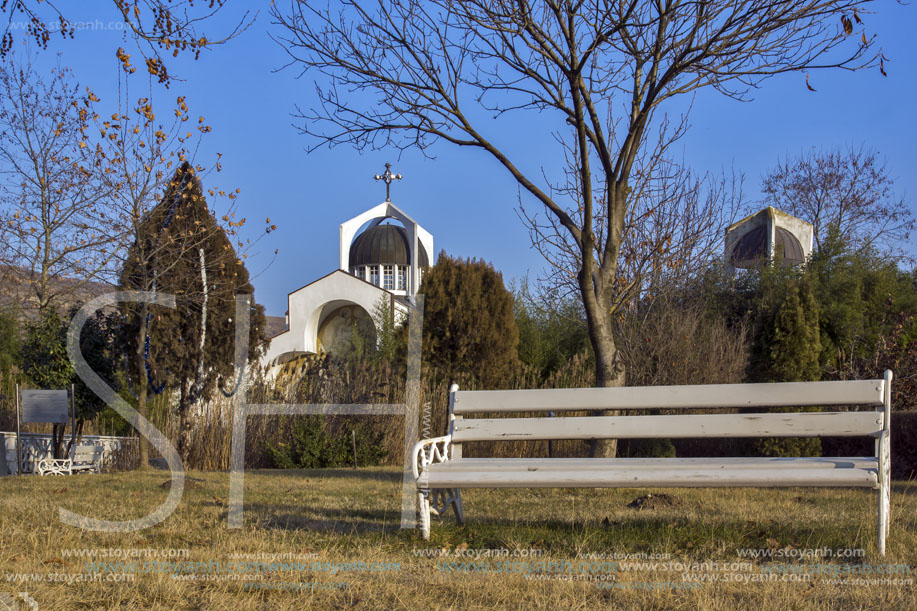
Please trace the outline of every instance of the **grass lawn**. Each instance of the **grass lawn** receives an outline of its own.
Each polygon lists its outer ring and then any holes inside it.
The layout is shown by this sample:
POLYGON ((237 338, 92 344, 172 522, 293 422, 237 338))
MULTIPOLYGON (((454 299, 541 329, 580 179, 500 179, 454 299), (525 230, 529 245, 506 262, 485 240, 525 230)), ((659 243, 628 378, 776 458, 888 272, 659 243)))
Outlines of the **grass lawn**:
POLYGON ((172 516, 153 528, 131 533, 89 532, 61 524, 57 507, 110 521, 142 517, 166 498, 169 476, 162 471, 0 479, 0 610, 11 603, 29 608, 18 592, 26 592, 42 609, 503 609, 917 609, 911 566, 917 572, 917 483, 899 482, 894 485, 888 555, 876 554, 877 491, 857 489, 561 489, 468 490, 463 493, 467 525, 457 527, 451 517, 434 518, 431 540, 424 543, 416 530, 400 531, 401 471, 391 468, 348 470, 246 472, 244 528, 227 528, 228 473, 188 472, 182 502, 172 516), (653 495, 640 509, 627 505, 647 493, 653 495), (772 557, 745 557, 743 549, 772 557), (846 557, 827 556, 839 549, 846 557))

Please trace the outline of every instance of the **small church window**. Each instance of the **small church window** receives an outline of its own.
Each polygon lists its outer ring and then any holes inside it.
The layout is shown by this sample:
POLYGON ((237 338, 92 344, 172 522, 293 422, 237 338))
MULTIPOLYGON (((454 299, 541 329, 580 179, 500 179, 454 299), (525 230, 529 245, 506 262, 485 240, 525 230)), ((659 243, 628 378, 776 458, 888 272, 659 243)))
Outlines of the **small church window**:
POLYGON ((393 267, 392 265, 383 265, 383 288, 390 290, 394 288, 393 267))
POLYGON ((369 266, 370 274, 369 282, 374 285, 379 286, 379 267, 374 265, 373 266, 369 266))
POLYGON ((407 266, 398 266, 397 290, 406 290, 406 284, 407 266))

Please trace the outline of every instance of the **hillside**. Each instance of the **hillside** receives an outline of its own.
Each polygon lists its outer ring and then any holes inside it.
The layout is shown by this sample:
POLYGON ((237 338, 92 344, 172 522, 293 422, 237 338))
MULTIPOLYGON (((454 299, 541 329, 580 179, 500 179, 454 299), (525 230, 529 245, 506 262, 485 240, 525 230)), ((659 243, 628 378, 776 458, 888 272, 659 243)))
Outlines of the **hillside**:
MULTIPOLYGON (((37 298, 27 279, 28 271, 24 269, 2 268, 0 272, 0 308, 14 308, 21 321, 34 319, 37 315, 37 298)), ((61 294, 59 302, 59 311, 65 315, 73 308, 81 306, 91 299, 107 292, 117 291, 117 287, 108 283, 95 281, 83 282, 69 278, 58 278, 52 282, 52 291, 61 294)), ((285 317, 266 316, 265 335, 271 337, 286 330, 285 317)))
MULTIPOLYGON (((7 268, 0 268, 0 307, 9 308, 14 308, 21 319, 33 320, 37 315, 38 303, 37 297, 28 280, 29 272, 23 268, 7 268)), ((74 307, 79 307, 92 298, 117 289, 112 284, 94 281, 84 282, 69 278, 57 278, 52 280, 51 291, 55 293, 60 293, 59 310, 62 314, 66 314, 74 307)))

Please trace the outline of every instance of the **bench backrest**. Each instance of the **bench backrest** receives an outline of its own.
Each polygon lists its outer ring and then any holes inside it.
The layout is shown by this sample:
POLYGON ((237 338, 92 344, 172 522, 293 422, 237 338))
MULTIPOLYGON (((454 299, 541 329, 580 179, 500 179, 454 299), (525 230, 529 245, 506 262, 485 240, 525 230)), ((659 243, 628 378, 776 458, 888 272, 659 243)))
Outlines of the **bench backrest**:
POLYGON ((72 461, 75 463, 94 463, 99 462, 102 456, 104 449, 102 446, 83 444, 74 446, 72 461))
POLYGON ((527 440, 722 437, 759 437, 878 436, 887 425, 890 409, 891 372, 887 372, 882 380, 642 387, 490 391, 461 391, 454 385, 450 392, 451 428, 454 444, 470 441, 527 440), (878 406, 878 411, 648 415, 565 417, 463 418, 469 414, 509 414, 519 412, 563 412, 567 411, 685 409, 830 406, 878 406))

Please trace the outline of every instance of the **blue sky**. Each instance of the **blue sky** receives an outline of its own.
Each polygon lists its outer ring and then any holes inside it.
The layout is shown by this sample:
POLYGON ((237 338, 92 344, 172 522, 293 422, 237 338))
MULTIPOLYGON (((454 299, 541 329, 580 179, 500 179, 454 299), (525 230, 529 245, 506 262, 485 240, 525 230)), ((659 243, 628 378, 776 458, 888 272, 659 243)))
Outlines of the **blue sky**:
MULTIPOLYGON (((199 157, 205 163, 218 151, 223 154, 219 186, 241 189, 238 210, 258 229, 267 216, 279 227, 247 259, 258 299, 272 316, 284 314, 287 293, 337 268, 339 224, 384 199, 384 185, 371 179, 389 160, 405 178, 392 186, 392 201, 434 234, 435 248, 455 256, 476 257, 492 262, 507 281, 527 275, 534 280, 546 265, 531 247, 527 230, 517 216, 519 190, 502 166, 481 151, 436 146, 433 161, 416 152, 383 151, 361 154, 347 147, 304 152, 313 143, 293 129, 294 104, 308 108, 315 92, 310 75, 297 79, 299 69, 278 70, 286 61, 284 52, 267 34, 277 31, 263 8, 252 27, 232 42, 202 54, 197 62, 185 57, 172 60, 169 70, 181 78, 168 91, 155 84, 154 95, 164 111, 177 95, 186 95, 193 115, 202 114, 213 128, 199 157), (275 247, 280 252, 269 267, 275 247)), ((865 16, 869 31, 875 33, 887 59, 885 78, 877 70, 813 72, 810 79, 817 92, 807 91, 803 75, 791 74, 767 80, 750 103, 739 103, 712 91, 703 91, 694 98, 690 131, 678 144, 683 158, 697 171, 732 169, 744 173, 746 200, 755 201, 760 197, 760 177, 780 159, 814 147, 821 149, 864 145, 884 155, 898 191, 914 209, 917 192, 917 118, 913 106, 917 93, 917 39, 913 32, 917 14, 912 6, 884 2, 875 14, 865 16)), ((131 41, 123 41, 111 3, 99 3, 70 18, 92 23, 67 42, 54 38, 39 61, 50 64, 58 51, 63 64, 72 68, 78 80, 102 97, 102 110, 115 103, 119 67, 114 52, 120 45, 139 59, 131 41)), ((520 155, 526 167, 555 172, 549 153, 526 129, 532 115, 488 126, 495 139, 520 155)), ((239 15, 240 2, 228 2, 226 18, 239 15)))

